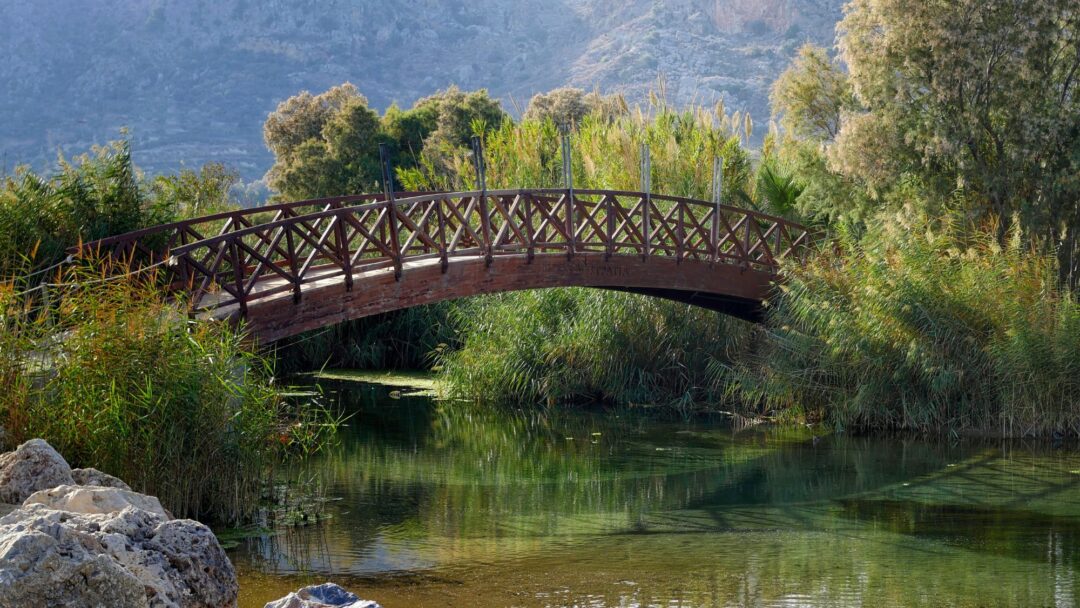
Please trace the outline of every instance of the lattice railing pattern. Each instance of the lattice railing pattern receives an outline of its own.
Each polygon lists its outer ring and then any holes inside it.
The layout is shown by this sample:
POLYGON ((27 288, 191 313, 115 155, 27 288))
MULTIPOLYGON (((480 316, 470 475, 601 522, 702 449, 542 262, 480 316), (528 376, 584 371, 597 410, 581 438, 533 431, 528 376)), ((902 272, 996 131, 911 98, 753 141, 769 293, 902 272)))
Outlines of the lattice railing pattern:
POLYGON ((410 263, 436 259, 445 269, 455 258, 480 257, 490 263, 500 256, 581 255, 660 257, 733 265, 773 272, 781 259, 802 254, 810 238, 806 228, 785 220, 741 208, 683 198, 622 191, 567 190, 502 190, 496 191, 405 195, 391 203, 381 195, 364 195, 285 204, 218 215, 145 230, 85 245, 82 250, 125 262, 128 267, 167 259, 172 288, 187 292, 192 308, 203 309, 237 305, 243 312, 251 302, 289 292, 298 300, 308 284, 340 279, 351 290, 359 272, 392 268, 399 277, 410 263))

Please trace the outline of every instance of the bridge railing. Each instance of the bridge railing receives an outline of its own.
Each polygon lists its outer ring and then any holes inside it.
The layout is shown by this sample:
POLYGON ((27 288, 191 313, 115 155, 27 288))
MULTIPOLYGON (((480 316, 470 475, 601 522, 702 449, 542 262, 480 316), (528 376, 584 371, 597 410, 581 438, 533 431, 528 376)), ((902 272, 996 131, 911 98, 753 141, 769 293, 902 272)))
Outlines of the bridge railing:
MULTIPOLYGON (((72 249, 69 253, 80 254, 86 257, 106 258, 138 264, 155 259, 159 260, 174 248, 259 225, 318 212, 386 200, 386 195, 379 193, 322 198, 240 209, 160 225, 91 242, 72 249)), ((421 194, 416 192, 398 192, 395 197, 404 198, 421 194)))
POLYGON ((775 272, 780 259, 801 254, 809 240, 807 229, 783 219, 740 208, 677 197, 622 191, 574 190, 572 198, 566 190, 502 190, 485 192, 429 193, 396 199, 392 204, 376 194, 294 203, 239 214, 223 214, 199 220, 198 226, 218 226, 212 237, 186 223, 124 235, 83 247, 127 260, 169 260, 171 287, 188 294, 191 307, 202 310, 235 306, 243 313, 252 302, 290 292, 298 301, 307 285, 339 280, 349 290, 360 273, 391 269, 399 278, 411 264, 438 263, 445 270, 455 258, 481 258, 489 264, 501 256, 524 256, 527 260, 539 255, 662 257, 677 260, 737 265, 748 270, 775 272), (148 243, 147 237, 164 238, 164 245, 148 243))

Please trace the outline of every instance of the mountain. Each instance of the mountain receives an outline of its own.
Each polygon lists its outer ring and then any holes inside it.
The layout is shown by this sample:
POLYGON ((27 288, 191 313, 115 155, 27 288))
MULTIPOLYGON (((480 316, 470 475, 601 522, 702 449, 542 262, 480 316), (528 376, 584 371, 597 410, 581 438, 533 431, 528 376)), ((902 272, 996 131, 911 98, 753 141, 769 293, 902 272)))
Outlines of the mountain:
POLYGON ((466 89, 485 87, 504 100, 509 110, 522 109, 532 94, 567 84, 640 98, 664 76, 668 101, 712 103, 723 97, 728 108, 750 111, 760 125, 768 118, 767 89, 803 41, 831 45, 843 0, 78 0, 37 0, 0 3, 0 84, 0 169, 25 161, 40 167, 55 159, 58 148, 70 154, 118 137, 122 128, 129 128, 137 164, 154 173, 215 160, 237 167, 247 180, 259 178, 272 163, 261 137, 262 122, 281 100, 303 89, 317 92, 350 80, 381 110, 394 101, 404 105, 454 83, 466 89))

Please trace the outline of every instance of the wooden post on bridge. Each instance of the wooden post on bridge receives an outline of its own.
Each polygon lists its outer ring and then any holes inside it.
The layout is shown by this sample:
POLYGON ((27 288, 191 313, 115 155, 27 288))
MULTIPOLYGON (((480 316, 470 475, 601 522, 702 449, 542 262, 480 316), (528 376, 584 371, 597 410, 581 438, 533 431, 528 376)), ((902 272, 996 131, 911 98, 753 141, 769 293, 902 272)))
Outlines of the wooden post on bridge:
POLYGON ((722 189, 724 165, 724 158, 720 156, 715 156, 712 177, 712 184, 711 201, 714 205, 711 226, 711 248, 713 249, 712 258, 713 262, 718 262, 720 256, 719 231, 722 197, 722 189))
POLYGON ((651 239, 651 218, 650 214, 651 202, 651 154, 650 149, 647 143, 641 143, 641 190, 644 194, 643 204, 642 227, 643 244, 642 251, 642 257, 643 261, 649 257, 651 253, 650 241, 651 239))
POLYGON ((566 191, 566 210, 565 227, 568 239, 567 258, 573 258, 576 248, 576 226, 574 214, 574 193, 572 167, 572 155, 570 135, 567 127, 563 132, 561 140, 562 146, 561 150, 563 165, 563 173, 566 191))
POLYGON ((396 280, 400 280, 402 273, 402 258, 398 232, 398 222, 396 206, 393 173, 387 144, 381 142, 379 147, 382 170, 386 209, 392 255, 392 261, 396 280))
POLYGON ((479 193, 478 209, 481 216, 481 224, 484 244, 485 265, 490 266, 493 260, 493 248, 490 215, 488 208, 486 196, 486 171, 481 137, 473 135, 472 139, 473 159, 477 182, 477 188, 479 193))

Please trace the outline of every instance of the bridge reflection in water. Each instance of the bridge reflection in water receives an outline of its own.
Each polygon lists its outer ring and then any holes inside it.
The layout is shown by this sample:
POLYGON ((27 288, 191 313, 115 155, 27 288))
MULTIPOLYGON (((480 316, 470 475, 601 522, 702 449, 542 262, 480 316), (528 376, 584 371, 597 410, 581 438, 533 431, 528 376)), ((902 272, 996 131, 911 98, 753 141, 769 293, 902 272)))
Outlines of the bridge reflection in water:
POLYGON ((806 228, 781 218, 722 204, 650 193, 602 190, 531 189, 442 193, 402 193, 394 196, 362 195, 299 202, 242 210, 151 228, 83 245, 83 256, 104 256, 128 270, 135 266, 165 263, 173 290, 184 295, 195 313, 218 319, 244 318, 255 337, 269 342, 342 321, 444 300, 486 293, 550 287, 579 286, 621 290, 687 302, 757 321, 782 259, 803 254, 811 238, 806 228))

